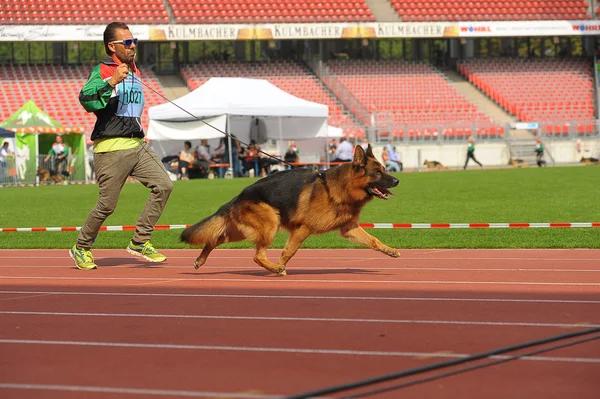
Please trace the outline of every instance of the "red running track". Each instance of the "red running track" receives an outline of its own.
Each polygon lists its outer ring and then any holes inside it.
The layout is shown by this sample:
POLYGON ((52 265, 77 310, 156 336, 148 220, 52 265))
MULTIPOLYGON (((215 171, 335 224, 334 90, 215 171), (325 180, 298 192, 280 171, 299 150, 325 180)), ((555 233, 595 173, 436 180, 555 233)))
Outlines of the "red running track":
MULTIPOLYGON (((170 250, 167 263, 156 266, 131 257, 123 250, 95 250, 99 271, 78 271, 65 250, 1 250, 0 261, 0 398, 169 398, 192 397, 217 398, 273 398, 372 377, 593 326, 600 326, 600 250, 405 250, 397 260, 369 250, 300 250, 289 264, 287 277, 274 277, 254 264, 248 250, 216 250, 203 268, 197 271, 191 266, 198 250, 170 250)), ((462 374, 376 396, 380 398, 596 398, 600 388, 600 340, 462 374)), ((280 251, 269 252, 274 260, 280 251)))

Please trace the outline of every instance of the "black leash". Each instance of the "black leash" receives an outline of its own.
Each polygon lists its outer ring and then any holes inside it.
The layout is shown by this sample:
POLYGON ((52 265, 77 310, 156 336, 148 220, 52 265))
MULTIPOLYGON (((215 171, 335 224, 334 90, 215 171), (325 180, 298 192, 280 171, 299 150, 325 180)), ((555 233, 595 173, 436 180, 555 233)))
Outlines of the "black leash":
POLYGON ((514 345, 500 348, 472 355, 462 358, 440 362, 429 365, 406 370, 345 384, 335 386, 285 397, 280 399, 304 399, 322 396, 334 393, 346 391, 388 381, 428 372, 470 362, 505 353, 567 339, 596 333, 600 333, 600 327, 587 329, 558 335, 514 345))
POLYGON ((364 392, 343 398, 344 399, 356 399, 404 388, 436 380, 458 374, 508 362, 526 357, 532 356, 551 351, 568 347, 600 339, 600 335, 594 335, 596 336, 581 339, 541 349, 536 350, 513 356, 504 357, 500 359, 477 365, 460 368, 460 369, 439 374, 410 381, 400 384, 364 392))

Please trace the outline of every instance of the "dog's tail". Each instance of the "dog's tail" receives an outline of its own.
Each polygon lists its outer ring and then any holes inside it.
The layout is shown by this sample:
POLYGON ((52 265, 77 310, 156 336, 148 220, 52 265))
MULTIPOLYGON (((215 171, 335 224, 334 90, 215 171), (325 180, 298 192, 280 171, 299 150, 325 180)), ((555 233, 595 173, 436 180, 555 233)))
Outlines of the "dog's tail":
POLYGON ((214 246, 218 245, 218 240, 226 234, 227 227, 229 220, 229 214, 232 202, 229 202, 221 207, 217 212, 192 226, 185 229, 181 235, 181 241, 193 245, 199 246, 208 244, 214 246))

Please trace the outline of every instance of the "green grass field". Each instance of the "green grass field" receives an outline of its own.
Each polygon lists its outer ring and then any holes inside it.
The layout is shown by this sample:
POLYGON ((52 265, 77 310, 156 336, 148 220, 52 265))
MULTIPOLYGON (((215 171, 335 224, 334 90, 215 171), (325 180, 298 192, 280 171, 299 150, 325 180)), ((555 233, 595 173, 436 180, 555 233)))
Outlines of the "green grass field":
MULTIPOLYGON (((452 223, 501 222, 593 222, 600 220, 599 185, 600 167, 556 167, 546 168, 454 171, 431 173, 414 173, 398 174, 401 183, 394 191, 397 195, 385 201, 375 199, 364 209, 361 219, 362 223, 452 223)), ((400 248, 600 248, 600 228, 572 228, 568 229, 488 229, 484 230, 454 229, 371 229, 368 231, 390 246, 400 248)), ((0 227, 28 227, 81 226, 97 199, 97 185, 71 186, 24 187, 0 189, 0 227)), ((175 189, 158 224, 185 224, 194 223, 215 211, 253 181, 249 179, 175 181, 175 189)), ((0 233, 0 248, 70 248, 76 240, 77 232, 39 232, 35 233, 0 233)), ((105 225, 134 225, 146 201, 149 191, 141 185, 133 183, 125 186, 115 213, 106 221, 105 225)), ((304 243, 303 248, 357 248, 336 233, 330 233, 311 237, 304 243)), ((133 232, 101 232, 94 248, 125 248, 133 232)), ((179 240, 180 230, 154 232, 152 241, 157 248, 187 248, 179 240)), ((272 247, 280 248, 284 245, 287 233, 281 232, 272 247)), ((244 242, 225 245, 230 248, 248 248, 250 244, 244 242)))

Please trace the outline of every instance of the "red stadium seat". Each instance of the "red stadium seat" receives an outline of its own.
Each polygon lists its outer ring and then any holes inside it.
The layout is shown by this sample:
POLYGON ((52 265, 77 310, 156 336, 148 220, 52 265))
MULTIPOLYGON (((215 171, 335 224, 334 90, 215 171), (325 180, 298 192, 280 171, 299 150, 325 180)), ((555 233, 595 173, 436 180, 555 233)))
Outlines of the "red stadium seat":
POLYGON ((410 0, 391 0, 392 6, 405 22, 426 19, 433 20, 436 15, 443 21, 470 21, 503 20, 553 20, 557 19, 574 20, 587 20, 592 18, 587 13, 588 4, 581 0, 566 0, 561 2, 550 0, 533 6, 529 0, 515 0, 508 2, 493 0, 473 0, 467 3, 457 2, 431 2, 427 1, 417 2, 410 0), (432 14, 428 13, 428 9, 437 9, 440 13, 432 14))
POLYGON ((120 18, 132 24, 141 23, 162 23, 169 22, 165 5, 161 0, 139 0, 134 7, 123 7, 115 2, 103 2, 96 0, 80 0, 69 2, 58 0, 33 1, 27 2, 20 0, 2 0, 1 9, 11 11, 0 11, 0 25, 21 24, 93 24, 97 23, 104 24, 114 12, 118 10, 120 18), (151 11, 161 11, 157 15, 151 11))
MULTIPOLYGON (((465 77, 512 114, 517 116, 520 120, 537 122, 562 120, 585 124, 594 116, 593 72, 592 65, 589 61, 578 59, 552 59, 534 60, 508 59, 489 60, 483 59, 462 61, 458 69, 465 77)), ((557 125, 546 129, 545 134, 569 134, 569 127, 564 125, 557 125)))
MULTIPOLYGON (((441 126, 455 125, 457 134, 460 128, 461 138, 471 134, 472 128, 463 125, 472 126, 476 129, 484 128, 490 130, 493 125, 489 117, 481 112, 446 81, 440 72, 426 64, 418 64, 401 61, 328 61, 329 69, 343 85, 351 91, 352 95, 362 103, 368 111, 363 113, 357 113, 358 120, 367 126, 375 127, 376 131, 402 128, 408 131, 413 128, 412 137, 428 139, 436 137, 441 126), (375 114, 374 123, 370 117, 375 114)), ((443 137, 450 137, 447 130, 443 137)), ((454 137, 454 127, 451 135, 454 137)))

